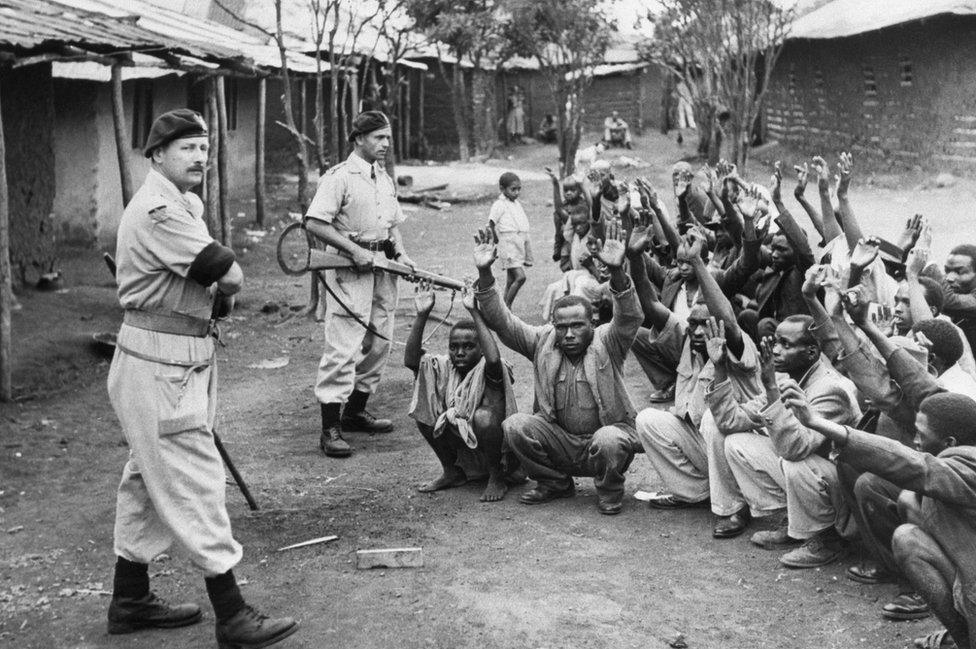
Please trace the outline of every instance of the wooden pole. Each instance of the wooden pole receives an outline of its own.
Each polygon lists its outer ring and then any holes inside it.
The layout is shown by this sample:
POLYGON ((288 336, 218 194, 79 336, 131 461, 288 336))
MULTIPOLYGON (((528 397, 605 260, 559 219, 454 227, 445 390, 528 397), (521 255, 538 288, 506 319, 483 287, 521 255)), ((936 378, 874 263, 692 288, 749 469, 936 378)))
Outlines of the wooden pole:
POLYGON ((219 134, 217 93, 215 80, 211 77, 207 82, 207 109, 209 157, 206 176, 206 211, 208 227, 212 237, 219 238, 221 229, 220 216, 220 197, 218 163, 219 149, 218 138, 219 134))
POLYGON ((418 134, 418 142, 422 144, 424 148, 422 155, 427 156, 426 146, 425 129, 425 86, 426 72, 421 70, 419 74, 418 103, 418 124, 417 128, 418 134))
POLYGON ((12 359, 11 324, 11 312, 13 305, 12 282, 12 271, 9 250, 10 246, 9 205, 5 163, 5 147, 2 118, 0 114, 0 401, 10 401, 12 397, 12 359))
POLYGON ((217 159, 219 202, 220 234, 219 238, 222 244, 226 246, 230 245, 231 235, 230 208, 228 196, 229 181, 228 176, 228 122, 226 102, 225 78, 221 75, 216 77, 217 120, 218 124, 218 146, 217 159))
POLYGON ((405 77, 405 89, 404 112, 405 118, 403 122, 404 143, 401 149, 401 159, 412 157, 411 144, 412 118, 412 111, 410 69, 408 67, 405 77))
POLYGON ((111 95, 116 147, 121 183, 123 206, 127 206, 134 192, 132 176, 128 158, 128 130, 126 126, 122 87, 122 65, 116 61, 111 68, 111 95))
POLYGON ((255 219, 258 226, 263 228, 265 217, 265 132, 266 110, 266 77, 261 77, 258 81, 257 114, 257 121, 255 133, 255 219))

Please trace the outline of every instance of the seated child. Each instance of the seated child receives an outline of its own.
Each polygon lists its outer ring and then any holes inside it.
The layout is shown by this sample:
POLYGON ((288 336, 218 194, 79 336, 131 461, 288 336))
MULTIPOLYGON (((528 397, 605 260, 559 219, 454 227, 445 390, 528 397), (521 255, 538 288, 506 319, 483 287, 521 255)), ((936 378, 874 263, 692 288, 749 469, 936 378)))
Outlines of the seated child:
POLYGON ((409 413, 442 464, 443 472, 440 477, 420 487, 418 491, 429 492, 460 486, 472 479, 488 476, 488 482, 480 500, 487 503, 502 500, 507 490, 506 477, 502 469, 502 421, 517 410, 513 389, 513 374, 510 366, 500 358, 498 347, 475 307, 473 293, 467 293, 462 300, 473 319, 456 322, 450 332, 447 355, 428 354, 422 349, 424 328, 436 300, 430 285, 421 285, 415 297, 417 315, 406 345, 404 364, 415 373, 414 391, 409 413))
POLYGON ((504 297, 505 304, 510 308, 517 294, 526 280, 523 268, 533 266, 533 260, 529 236, 530 225, 524 210, 518 199, 522 188, 519 177, 511 172, 504 172, 499 179, 500 195, 492 205, 489 215, 489 223, 495 231, 498 241, 498 255, 507 274, 507 280, 504 297))

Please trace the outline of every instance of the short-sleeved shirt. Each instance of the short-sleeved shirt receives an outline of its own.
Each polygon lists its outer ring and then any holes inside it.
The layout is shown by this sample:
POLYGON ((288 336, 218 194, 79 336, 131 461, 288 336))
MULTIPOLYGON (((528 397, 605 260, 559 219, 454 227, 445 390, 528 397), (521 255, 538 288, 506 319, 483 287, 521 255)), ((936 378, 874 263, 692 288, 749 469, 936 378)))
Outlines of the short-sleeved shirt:
POLYGON ((390 229, 405 221, 405 216, 398 202, 394 182, 379 163, 370 164, 354 152, 345 161, 329 169, 321 178, 305 217, 331 224, 341 233, 353 239, 367 241, 386 239, 390 237, 390 229))
POLYGON ((489 213, 489 221, 495 224, 496 231, 501 232, 529 232, 530 228, 529 222, 521 203, 517 200, 510 200, 503 195, 500 195, 493 204, 489 213))
POLYGON ((167 313, 177 313, 201 319, 210 319, 212 300, 208 288, 189 278, 190 267, 203 250, 214 243, 203 219, 204 207, 199 197, 191 192, 181 193, 175 185, 156 170, 150 169, 145 181, 125 209, 118 229, 116 255, 118 292, 120 303, 124 308, 167 313))

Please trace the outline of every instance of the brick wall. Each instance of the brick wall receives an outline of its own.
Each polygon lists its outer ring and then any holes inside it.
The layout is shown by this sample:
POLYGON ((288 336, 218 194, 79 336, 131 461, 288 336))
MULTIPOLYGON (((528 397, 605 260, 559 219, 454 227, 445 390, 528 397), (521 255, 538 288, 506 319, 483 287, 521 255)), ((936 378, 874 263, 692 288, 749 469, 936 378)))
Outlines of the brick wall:
POLYGON ((954 16, 933 18, 847 38, 824 40, 797 40, 788 42, 775 69, 766 101, 765 114, 769 138, 789 143, 811 153, 849 150, 906 165, 929 159, 952 168, 976 168, 976 98, 972 81, 976 72, 976 18, 954 16))

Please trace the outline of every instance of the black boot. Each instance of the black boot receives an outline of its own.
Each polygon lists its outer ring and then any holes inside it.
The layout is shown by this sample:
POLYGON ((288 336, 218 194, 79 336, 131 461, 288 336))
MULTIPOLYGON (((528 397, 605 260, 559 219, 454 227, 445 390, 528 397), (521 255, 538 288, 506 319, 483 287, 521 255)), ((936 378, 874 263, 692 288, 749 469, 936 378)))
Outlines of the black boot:
POLYGON ((342 432, 339 421, 339 416, 341 404, 337 403, 321 404, 322 428, 320 439, 320 449, 329 457, 347 457, 352 454, 352 450, 348 443, 342 438, 342 432))
POLYGON ((112 599, 108 611, 108 634, 128 634, 142 629, 157 628, 174 628, 190 625, 200 621, 202 614, 200 608, 194 604, 170 605, 149 591, 148 568, 147 564, 135 563, 119 557, 116 564, 112 599))
POLYGON ((294 633, 298 628, 297 622, 291 618, 272 619, 259 613, 245 603, 232 572, 229 572, 206 579, 207 590, 217 619, 216 630, 216 637, 219 649, 256 649, 273 645, 294 633))
POLYGON ((389 419, 383 419, 377 418, 364 409, 370 393, 354 391, 350 397, 344 409, 341 423, 344 430, 351 431, 377 433, 385 433, 393 430, 393 422, 389 419))

